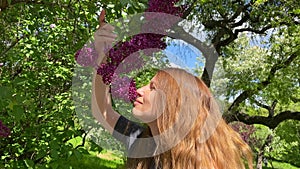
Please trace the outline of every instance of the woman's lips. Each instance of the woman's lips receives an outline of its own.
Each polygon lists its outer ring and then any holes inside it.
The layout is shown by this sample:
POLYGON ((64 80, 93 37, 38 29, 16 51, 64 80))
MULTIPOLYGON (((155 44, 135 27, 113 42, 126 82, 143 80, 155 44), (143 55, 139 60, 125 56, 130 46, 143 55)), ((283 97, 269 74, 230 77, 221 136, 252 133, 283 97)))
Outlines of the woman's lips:
POLYGON ((139 105, 137 104, 141 104, 143 103, 137 100, 134 102, 134 106, 139 105))

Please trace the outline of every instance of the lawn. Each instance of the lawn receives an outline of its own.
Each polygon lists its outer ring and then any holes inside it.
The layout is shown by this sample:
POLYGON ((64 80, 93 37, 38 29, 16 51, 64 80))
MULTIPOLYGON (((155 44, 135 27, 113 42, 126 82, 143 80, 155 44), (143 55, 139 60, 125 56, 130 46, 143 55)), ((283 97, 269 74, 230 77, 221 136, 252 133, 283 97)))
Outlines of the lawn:
MULTIPOLYGON (((102 150, 100 153, 95 153, 97 152, 90 151, 88 155, 83 155, 80 161, 76 160, 72 161, 69 162, 73 169, 115 169, 121 167, 124 163, 122 157, 116 155, 111 151, 102 150)), ((287 163, 272 161, 272 166, 273 164, 274 169, 300 169, 300 168, 287 163)), ((71 141, 74 146, 77 145, 81 142, 80 138, 76 138, 71 141)), ((263 167, 263 169, 273 169, 270 162, 269 161, 268 167, 263 167)))
POLYGON ((79 158, 71 157, 67 159, 63 159, 56 161, 48 166, 49 167, 53 169, 115 169, 119 168, 124 165, 122 164, 124 163, 122 159, 114 155, 110 152, 108 152, 104 150, 104 151, 99 154, 94 154, 94 152, 89 152, 92 154, 81 154, 79 158))
MULTIPOLYGON (((299 167, 296 167, 290 164, 281 162, 272 161, 272 162, 274 169, 300 169, 299 167)), ((273 169, 271 166, 270 162, 268 165, 268 167, 263 167, 263 169, 273 169)))

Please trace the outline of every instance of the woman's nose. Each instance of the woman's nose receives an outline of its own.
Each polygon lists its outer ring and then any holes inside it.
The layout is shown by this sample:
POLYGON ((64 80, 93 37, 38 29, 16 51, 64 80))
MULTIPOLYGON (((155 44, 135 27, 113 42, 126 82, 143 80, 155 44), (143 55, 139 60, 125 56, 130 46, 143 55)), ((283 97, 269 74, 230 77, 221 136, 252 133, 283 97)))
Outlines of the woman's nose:
POLYGON ((137 92, 138 96, 142 97, 144 93, 143 92, 143 87, 142 87, 138 89, 137 88, 137 92))
POLYGON ((141 97, 144 95, 146 87, 147 87, 147 85, 142 87, 138 89, 137 88, 137 92, 138 96, 142 96, 141 97))

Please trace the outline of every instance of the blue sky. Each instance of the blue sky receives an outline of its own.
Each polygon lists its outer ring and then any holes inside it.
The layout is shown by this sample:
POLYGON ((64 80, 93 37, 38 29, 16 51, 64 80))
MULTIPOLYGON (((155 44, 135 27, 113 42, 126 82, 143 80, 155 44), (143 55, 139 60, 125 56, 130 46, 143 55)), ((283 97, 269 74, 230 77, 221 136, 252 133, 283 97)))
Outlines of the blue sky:
MULTIPOLYGON (((199 57, 203 57, 201 55, 201 51, 198 50, 198 49, 182 40, 175 39, 168 39, 168 43, 169 42, 167 47, 163 52, 167 55, 170 62, 174 64, 171 65, 176 65, 182 68, 187 68, 191 70, 195 68, 197 64, 203 66, 204 63, 199 63, 201 62, 195 58, 199 57)), ((268 48, 270 47, 270 43, 269 43, 271 35, 272 34, 274 30, 269 30, 265 36, 260 35, 246 34, 250 38, 252 36, 250 43, 251 46, 258 46, 262 48, 268 48)))
POLYGON ((168 45, 166 49, 163 52, 167 55, 170 62, 183 68, 187 68, 191 70, 196 67, 196 63, 199 62, 196 58, 200 56, 201 56, 201 52, 196 48, 189 44, 181 40, 172 40, 168 45))

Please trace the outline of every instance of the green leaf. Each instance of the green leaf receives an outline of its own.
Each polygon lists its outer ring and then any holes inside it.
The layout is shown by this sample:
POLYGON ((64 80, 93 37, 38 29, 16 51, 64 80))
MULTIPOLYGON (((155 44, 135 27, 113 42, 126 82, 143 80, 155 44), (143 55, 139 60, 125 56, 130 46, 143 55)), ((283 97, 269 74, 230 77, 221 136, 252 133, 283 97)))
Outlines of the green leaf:
POLYGON ((56 169, 60 166, 59 165, 58 163, 51 163, 50 166, 51 164, 51 169, 56 169))
POLYGON ((293 12, 293 13, 298 14, 300 14, 300 9, 295 9, 293 12))
POLYGON ((14 83, 14 84, 21 85, 25 83, 25 82, 29 80, 25 78, 16 77, 18 78, 15 78, 14 83))
POLYGON ((56 140, 52 140, 50 143, 50 148, 53 150, 59 150, 60 148, 60 147, 57 142, 56 140))
POLYGON ((120 0, 120 2, 122 5, 123 6, 127 5, 130 1, 128 0, 120 0))
POLYGON ((53 148, 50 153, 50 156, 55 159, 58 159, 59 155, 59 152, 57 150, 53 150, 53 148))
POLYGON ((5 99, 10 99, 12 95, 11 88, 6 86, 0 86, 0 98, 5 99))
POLYGON ((74 150, 73 152, 74 154, 77 159, 78 160, 82 159, 82 155, 78 150, 74 150))
POLYGON ((37 154, 36 159, 40 159, 41 158, 46 157, 47 153, 44 149, 44 148, 40 150, 39 150, 37 154))
POLYGON ((27 160, 29 159, 25 160, 24 161, 24 162, 27 168, 29 169, 33 169, 34 165, 34 162, 31 160, 27 160))
POLYGON ((24 116, 24 110, 22 106, 20 105, 15 105, 14 104, 13 109, 12 113, 13 111, 13 115, 15 119, 15 120, 19 122, 24 116))

